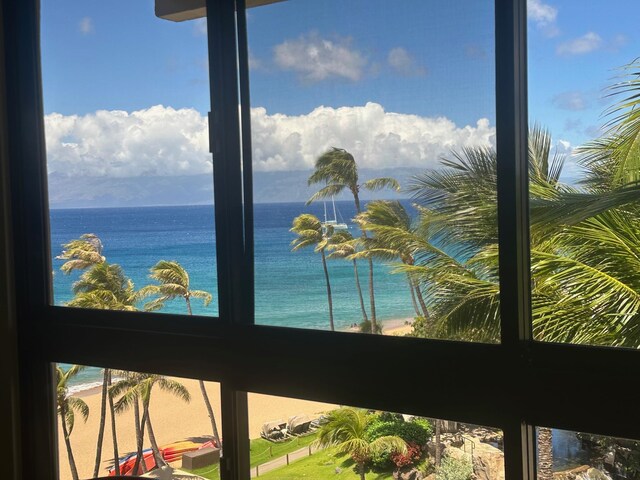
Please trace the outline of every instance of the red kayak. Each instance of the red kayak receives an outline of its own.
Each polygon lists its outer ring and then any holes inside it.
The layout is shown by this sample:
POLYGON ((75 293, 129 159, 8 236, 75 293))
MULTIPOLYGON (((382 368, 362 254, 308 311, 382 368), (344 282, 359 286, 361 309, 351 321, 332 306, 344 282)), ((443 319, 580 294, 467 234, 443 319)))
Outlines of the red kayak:
MULTIPOLYGON (((133 454, 120 461, 120 475, 127 476, 139 475, 143 473, 142 467, 140 464, 137 472, 133 472, 137 456, 137 454, 133 454)), ((143 451, 143 460, 148 471, 156 468, 156 463, 153 452, 149 449, 143 451)), ((109 476, 115 476, 116 474, 115 468, 112 468, 109 472, 109 476)))

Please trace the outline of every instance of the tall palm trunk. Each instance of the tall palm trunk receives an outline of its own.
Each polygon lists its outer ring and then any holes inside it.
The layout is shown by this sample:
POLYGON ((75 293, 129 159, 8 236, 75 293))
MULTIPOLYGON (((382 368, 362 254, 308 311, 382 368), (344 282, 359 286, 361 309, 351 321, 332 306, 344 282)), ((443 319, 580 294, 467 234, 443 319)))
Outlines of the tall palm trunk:
POLYGON ((415 290, 412 282, 409 276, 407 274, 407 279, 411 297, 412 305, 416 314, 417 317, 421 316, 421 313, 418 307, 417 300, 416 302, 415 290))
POLYGON ((435 464, 438 468, 441 464, 441 420, 437 419, 435 421, 435 464))
POLYGON ((371 322, 371 333, 375 334, 378 333, 377 319, 376 314, 375 300, 374 289, 374 277, 373 262, 372 258, 368 258, 369 268, 369 286, 370 300, 371 322))
MULTIPOLYGON (((109 391, 108 399, 110 412, 111 426, 113 445, 114 467, 116 475, 120 475, 119 455, 118 448, 117 436, 115 415, 115 411, 114 406, 113 397, 109 391)), ((108 383, 111 387, 112 379, 112 375, 110 370, 109 374, 108 383)))
MULTIPOLYGON (((213 435, 217 447, 220 448, 221 447, 221 443, 215 417, 212 406, 205 387, 204 381, 199 380, 199 384, 200 388, 211 423, 213 435)), ((188 315, 192 315, 192 311, 190 299, 188 295, 184 297, 186 302, 188 313, 188 315)))
POLYGON ((98 476, 101 459, 105 425, 106 419, 106 410, 108 390, 109 380, 109 369, 105 368, 103 374, 103 382, 101 398, 101 414, 98 432, 95 461, 93 474, 94 478, 98 476))
POLYGON ((422 311, 423 317, 424 315, 425 320, 429 321, 430 320, 430 316, 423 296, 419 286, 414 280, 413 283, 413 287, 415 291, 415 294, 422 311))
POLYGON ((360 284, 357 263, 355 259, 353 260, 355 280, 358 294, 364 322, 368 322, 368 318, 364 303, 361 286, 360 284))
POLYGON ((157 468, 166 464, 160 452, 155 436, 151 423, 149 409, 149 404, 148 399, 145 404, 146 414, 146 425, 151 447, 155 460, 157 468))
POLYGON ((218 431, 217 424, 215 417, 205 386, 204 381, 199 380, 199 384, 201 391, 208 413, 211 423, 214 439, 217 447, 220 448, 221 444, 218 431))
POLYGON ((330 330, 334 332, 334 323, 333 312, 332 297, 330 281, 324 249, 322 249, 321 252, 322 260, 326 283, 328 300, 329 310, 330 330))
POLYGON ((184 297, 186 302, 188 313, 188 315, 192 315, 192 309, 190 299, 188 295, 188 294, 184 297))
POLYGON ((132 471, 134 475, 138 474, 139 467, 142 467, 142 472, 147 473, 146 463, 144 462, 141 463, 142 457, 143 446, 144 436, 144 431, 143 427, 146 422, 146 412, 143 413, 142 420, 140 418, 140 413, 138 399, 136 399, 134 403, 134 416, 136 431, 136 460, 132 471))
POLYGON ((541 428, 538 429, 538 461, 537 476, 538 480, 553 480, 553 460, 552 437, 552 430, 549 428, 541 428))
POLYGON ((64 438, 72 477, 73 480, 79 480, 76 464, 74 458, 70 441, 69 434, 66 423, 66 408, 61 408, 61 420, 64 438))
POLYGON ((361 463, 358 463, 360 475, 360 480, 366 480, 365 470, 365 466, 364 462, 359 462, 361 463))
MULTIPOLYGON (((374 285, 374 280, 373 261, 371 257, 368 258, 369 268, 369 284, 370 304, 371 326, 371 333, 375 334, 378 332, 375 302, 374 285)), ((357 214, 361 214, 361 209, 359 196, 357 190, 352 189, 357 214)), ((362 230, 362 238, 368 238, 366 231, 362 230)))
MULTIPOLYGON (((428 312, 428 309, 418 282, 408 274, 408 279, 411 286, 414 292, 419 304, 422 311, 422 315, 426 321, 430 321, 430 316, 428 312)), ((404 263, 412 267, 415 264, 415 260, 411 254, 403 260, 403 264, 404 263)))

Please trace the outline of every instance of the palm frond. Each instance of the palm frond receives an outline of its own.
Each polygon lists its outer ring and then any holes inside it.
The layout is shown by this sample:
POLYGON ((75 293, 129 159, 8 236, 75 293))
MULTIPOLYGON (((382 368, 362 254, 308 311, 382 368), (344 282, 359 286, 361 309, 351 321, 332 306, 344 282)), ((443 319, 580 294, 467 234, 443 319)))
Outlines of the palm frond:
POLYGON ((184 385, 177 381, 164 377, 160 377, 157 381, 159 387, 163 390, 170 393, 175 396, 186 402, 190 402, 191 398, 190 394, 188 390, 184 385))
POLYGON ((365 181, 362 185, 362 188, 372 191, 376 191, 380 190, 384 188, 388 188, 395 191, 400 191, 400 186, 399 182, 395 179, 390 177, 379 177, 381 178, 376 178, 365 181))
POLYGON ((193 290, 191 291, 190 292, 190 297, 195 298, 202 299, 205 307, 209 305, 213 299, 212 295, 208 292, 201 290, 193 290))
POLYGON ((189 288, 189 277, 188 273, 178 262, 174 261, 160 260, 151 268, 149 277, 163 285, 168 284, 174 284, 182 286, 183 289, 188 290, 189 288))
POLYGON ((82 399, 77 397, 72 396, 68 398, 68 404, 71 410, 79 412, 83 418, 86 423, 89 415, 89 407, 82 399))
POLYGON ((556 192, 554 199, 531 199, 531 225, 547 224, 574 225, 612 209, 617 208, 640 201, 640 183, 602 192, 577 192, 573 191, 563 192, 556 192))
POLYGON ((306 205, 309 205, 315 201, 336 196, 340 194, 347 186, 343 184, 336 183, 325 186, 315 193, 307 200, 306 205))

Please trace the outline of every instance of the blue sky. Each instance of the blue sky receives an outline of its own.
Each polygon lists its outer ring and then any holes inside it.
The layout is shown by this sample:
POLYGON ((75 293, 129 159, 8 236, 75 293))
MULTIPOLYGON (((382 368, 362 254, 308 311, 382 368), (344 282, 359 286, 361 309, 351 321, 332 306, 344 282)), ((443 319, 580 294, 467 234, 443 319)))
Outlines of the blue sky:
MULTIPOLYGON (((259 170, 306 169, 320 149, 337 142, 358 152, 368 166, 381 167, 394 163, 431 166, 447 148, 490 141, 495 118, 493 2, 485 0, 437 2, 429 0, 294 0, 250 10, 248 17, 252 106, 265 108, 255 112, 254 143, 259 170)), ((153 1, 42 0, 42 45, 45 112, 62 114, 47 121, 50 170, 78 174, 120 175, 194 173, 208 168, 202 123, 209 107, 206 43, 206 30, 202 21, 175 23, 155 18, 153 1), (181 129, 179 135, 164 135, 159 126, 165 117, 174 130, 191 107, 203 118, 188 117, 192 130, 181 129), (143 112, 134 117, 95 118, 96 110, 143 112), (98 131, 107 138, 103 143, 85 138, 98 131), (140 162, 139 168, 127 168, 128 163, 140 162), (83 121, 67 121, 75 114, 83 121), (111 168, 114 156, 121 160, 111 168)), ((640 40, 636 26, 640 6, 637 1, 529 0, 529 117, 549 128, 560 147, 576 146, 597 134, 605 103, 603 88, 610 83, 616 68, 640 56, 640 40)))

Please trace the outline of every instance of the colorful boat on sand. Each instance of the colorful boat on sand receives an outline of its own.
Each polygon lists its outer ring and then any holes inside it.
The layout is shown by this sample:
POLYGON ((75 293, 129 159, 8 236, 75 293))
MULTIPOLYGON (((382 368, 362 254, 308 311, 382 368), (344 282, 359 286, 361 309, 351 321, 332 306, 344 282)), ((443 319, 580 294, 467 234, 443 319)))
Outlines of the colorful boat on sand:
MULTIPOLYGON (((120 459, 120 475, 126 476, 130 476, 142 474, 143 470, 141 465, 138 466, 138 472, 133 472, 137 456, 138 454, 134 453, 120 459)), ((147 471, 156 468, 156 461, 150 448, 143 451, 143 460, 147 471)), ((116 471, 115 467, 109 470, 109 476, 116 476, 116 471)))
MULTIPOLYGON (((162 457, 167 463, 171 463, 181 461, 184 453, 198 450, 203 448, 212 447, 217 447, 216 441, 212 440, 201 442, 197 442, 187 440, 183 441, 175 442, 159 447, 162 457)), ((133 472, 137 455, 135 452, 120 459, 120 475, 129 476, 143 473, 140 465, 137 474, 133 472)), ((143 457, 147 471, 156 468, 156 463, 152 450, 148 449, 143 451, 143 457)), ((109 469, 109 476, 116 476, 115 468, 109 469)))

